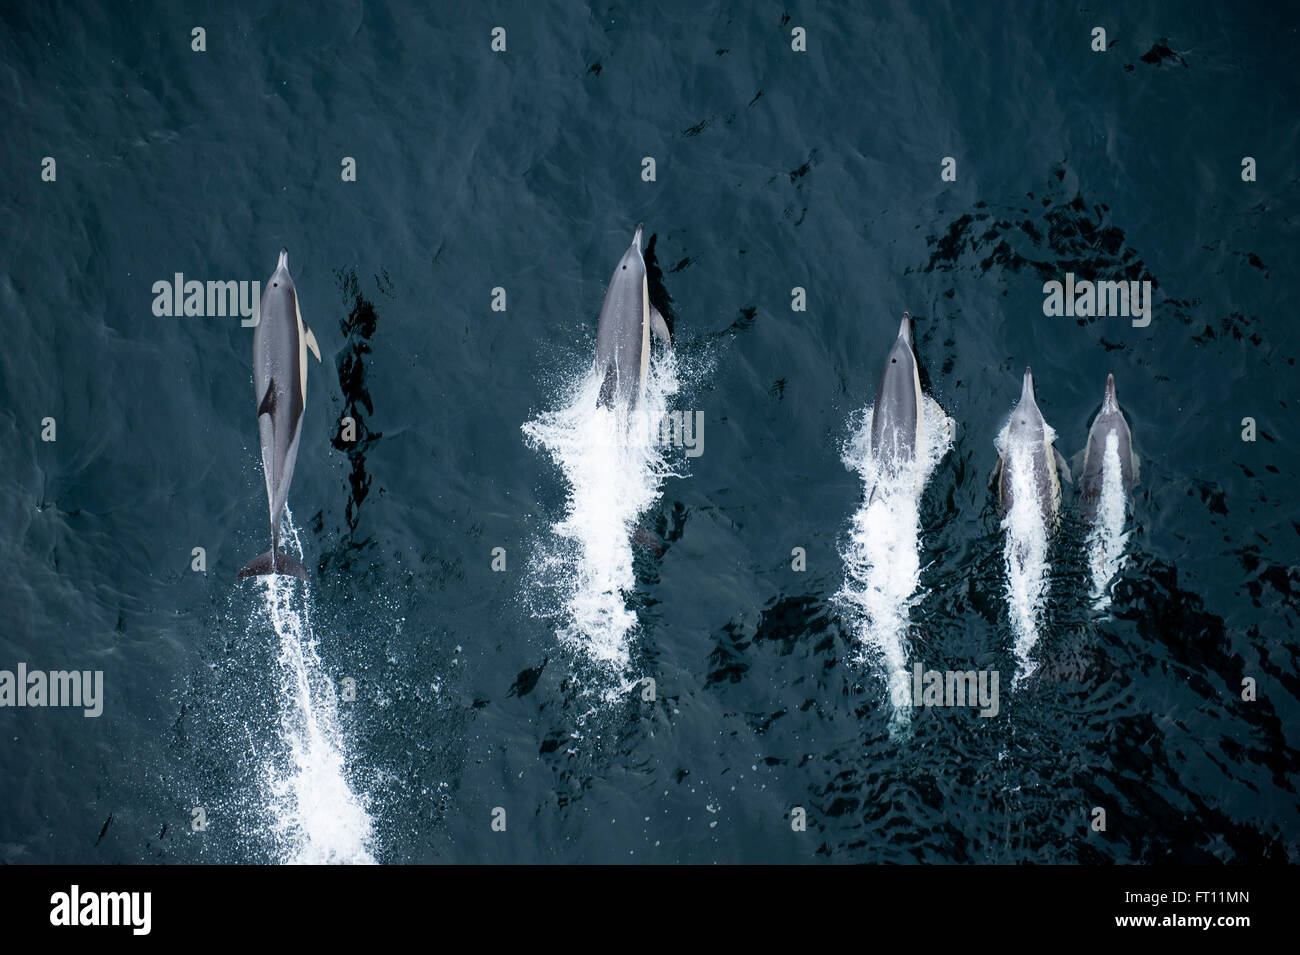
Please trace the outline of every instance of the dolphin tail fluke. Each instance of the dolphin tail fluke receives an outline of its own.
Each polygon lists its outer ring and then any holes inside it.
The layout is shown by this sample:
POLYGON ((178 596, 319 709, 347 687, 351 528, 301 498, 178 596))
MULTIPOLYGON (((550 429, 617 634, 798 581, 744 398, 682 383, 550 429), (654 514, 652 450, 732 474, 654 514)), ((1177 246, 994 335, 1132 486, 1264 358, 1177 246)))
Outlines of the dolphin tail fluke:
POLYGON ((269 551, 251 560, 241 570, 235 579, 240 580, 250 577, 274 575, 291 575, 307 581, 309 572, 299 560, 283 551, 276 551, 273 564, 272 552, 269 551))

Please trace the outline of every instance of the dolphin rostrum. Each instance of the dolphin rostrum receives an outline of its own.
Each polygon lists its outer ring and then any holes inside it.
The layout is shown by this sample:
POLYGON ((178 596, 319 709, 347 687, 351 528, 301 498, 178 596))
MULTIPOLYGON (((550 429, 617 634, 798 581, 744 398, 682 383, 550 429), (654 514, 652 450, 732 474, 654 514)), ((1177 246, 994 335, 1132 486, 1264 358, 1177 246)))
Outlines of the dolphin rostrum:
POLYGON ((922 413, 922 396, 917 364, 913 350, 910 313, 904 311, 897 337, 888 356, 878 384, 871 426, 871 452, 885 474, 895 476, 914 460, 921 441, 922 413))
POLYGON ((249 561, 236 578, 289 573, 306 581, 308 571, 297 559, 279 549, 280 522, 287 500, 299 446, 303 413, 305 408, 308 348, 319 362, 320 351, 312 332, 303 321, 293 280, 289 272, 287 249, 281 248, 277 268, 265 286, 260 305, 260 317, 253 340, 255 391, 259 431, 268 499, 272 547, 270 551, 249 561))
POLYGON ((1102 406, 1091 426, 1083 455, 1081 486, 1081 507, 1083 519, 1092 524, 1098 511, 1107 466, 1114 466, 1108 459, 1108 445, 1111 434, 1115 436, 1115 448, 1117 455, 1118 472, 1116 485, 1122 488, 1126 499, 1140 479, 1140 461, 1133 451, 1130 429, 1118 404, 1114 376, 1109 374, 1106 383, 1102 406))
POLYGON ((1000 504, 1004 513, 1010 512, 1014 502, 1014 469, 1029 468, 1029 488, 1037 500, 1044 524, 1050 531, 1058 522, 1061 498, 1061 480, 1072 481, 1069 467, 1054 446, 1055 432, 1045 421, 1036 403, 1033 376, 1028 366, 1024 373, 1021 397, 997 440, 999 459, 991 480, 998 490, 1000 504))
POLYGON ((602 381, 597 406, 613 407, 618 404, 628 410, 634 407, 644 390, 650 355, 650 331, 671 345, 669 330, 662 316, 649 302, 647 273, 641 250, 643 224, 638 224, 632 244, 623 255, 610 281, 599 316, 595 362, 595 371, 602 381))

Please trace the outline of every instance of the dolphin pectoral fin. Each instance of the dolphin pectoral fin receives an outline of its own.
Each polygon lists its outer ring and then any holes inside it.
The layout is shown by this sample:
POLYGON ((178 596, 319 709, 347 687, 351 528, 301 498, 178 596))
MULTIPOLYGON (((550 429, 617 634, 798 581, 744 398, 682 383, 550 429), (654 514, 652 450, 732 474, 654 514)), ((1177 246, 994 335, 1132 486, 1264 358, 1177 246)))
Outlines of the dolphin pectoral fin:
POLYGON ((249 561, 241 570, 237 576, 236 581, 255 576, 292 575, 305 581, 309 578, 307 570, 297 559, 283 551, 276 550, 273 563, 271 550, 249 561))
POLYGON ((268 383, 267 391, 259 405, 257 413, 259 417, 264 414, 273 416, 276 409, 276 397, 275 382, 272 378, 268 383))
POLYGON ((990 491, 995 491, 999 486, 1004 464, 1004 459, 999 455, 997 462, 989 478, 988 487, 990 491))
POLYGON ((304 332, 304 339, 307 347, 312 353, 318 362, 322 360, 318 344, 310 328, 304 324, 303 328, 304 332))
POLYGON ((300 303, 295 294, 294 301, 295 313, 305 345, 311 351, 319 363, 321 360, 319 348, 312 332, 302 316, 301 312, 300 303))
POLYGON ((597 403, 597 407, 612 407, 614 398, 616 381, 616 370, 614 364, 610 363, 606 368, 597 403))
POLYGON ((651 305, 650 316, 650 324, 651 328, 657 336, 671 347, 672 345, 671 336, 666 321, 656 308, 651 305))
POLYGON ((1068 483, 1073 484, 1073 477, 1069 465, 1059 451, 1054 446, 1052 450, 1059 478, 1068 483))

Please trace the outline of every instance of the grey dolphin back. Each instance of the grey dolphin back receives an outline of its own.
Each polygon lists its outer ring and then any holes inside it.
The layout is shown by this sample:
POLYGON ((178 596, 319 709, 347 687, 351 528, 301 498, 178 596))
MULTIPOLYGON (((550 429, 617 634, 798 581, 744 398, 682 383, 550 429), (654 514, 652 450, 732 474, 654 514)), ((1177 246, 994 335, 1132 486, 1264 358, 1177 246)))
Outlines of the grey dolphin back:
POLYGON ((254 332, 254 380, 257 417, 268 502, 272 549, 247 563, 236 578, 274 574, 290 574, 306 579, 307 572, 300 562, 279 549, 280 520, 286 506, 297 457, 306 397, 306 355, 309 350, 320 360, 319 350, 313 335, 302 319, 295 286, 289 271, 287 251, 282 248, 276 270, 264 286, 259 321, 254 332))
POLYGON ((1059 518, 1062 480, 1072 480, 1069 469, 1047 434, 1048 426, 1037 404, 1032 371, 1027 366, 1023 380, 1021 397, 999 439, 999 459, 990 484, 996 486, 1001 509, 1004 514, 1010 512, 1016 500, 1008 455, 1017 456, 1031 468, 1030 481, 1044 523, 1049 529, 1055 527, 1059 518))
POLYGON ((649 303, 648 276, 641 249, 643 225, 638 225, 633 240, 616 267, 605 294, 598 322, 595 370, 602 381, 597 406, 632 408, 638 403, 644 388, 650 355, 650 332, 670 343, 669 330, 662 316, 649 303))
POLYGON ((879 379, 872 416, 871 439, 872 453, 884 471, 893 474, 915 458, 921 409, 919 373, 913 350, 910 313, 904 311, 898 334, 887 357, 879 379))
POLYGON ((1133 488, 1140 482, 1140 462, 1132 447, 1132 435, 1126 419, 1118 403, 1114 375, 1110 374, 1107 379, 1102 405, 1090 428, 1086 444, 1082 453, 1081 504, 1085 519, 1090 522, 1095 517, 1102 490, 1107 442, 1112 434, 1116 436, 1121 482, 1126 497, 1130 496, 1133 488))

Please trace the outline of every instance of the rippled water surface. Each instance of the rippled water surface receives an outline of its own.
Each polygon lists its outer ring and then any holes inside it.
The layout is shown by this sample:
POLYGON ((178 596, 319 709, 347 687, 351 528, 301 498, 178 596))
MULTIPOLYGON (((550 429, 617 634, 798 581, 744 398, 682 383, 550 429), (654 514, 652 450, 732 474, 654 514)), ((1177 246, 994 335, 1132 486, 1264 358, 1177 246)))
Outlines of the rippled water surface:
POLYGON ((1296 17, 1231 4, 1023 5, 1014 15, 978 5, 705 3, 642 4, 8 4, 0 14, 0 95, 6 121, 0 245, 0 570, 6 606, 0 668, 103 670, 105 711, 0 708, 0 861, 1015 862, 1300 861, 1296 372, 1296 17), (1011 689, 1018 648, 1001 517, 987 481, 1026 364, 1063 456, 1080 451, 1111 372, 1143 463, 1131 511, 1111 520, 1103 600, 1073 487, 1044 556, 1032 675, 1011 689), (237 569, 268 546, 248 330, 233 316, 155 316, 155 282, 267 280, 283 245, 324 363, 310 362, 304 432, 289 504, 310 583, 233 584, 237 569), (612 270, 643 220, 651 299, 674 325, 674 353, 655 345, 648 407, 698 424, 695 449, 634 434, 589 405, 597 313, 612 270), (912 311, 924 389, 956 426, 919 495, 898 514, 866 514, 863 462, 852 454, 903 309, 912 311), (889 683, 902 666, 1001 673, 997 716, 967 708, 914 707, 900 723, 889 683), (1151 280, 1153 319, 1045 317, 1044 282, 1078 278, 1151 280), (905 557, 892 662, 841 598, 859 556, 905 557))

